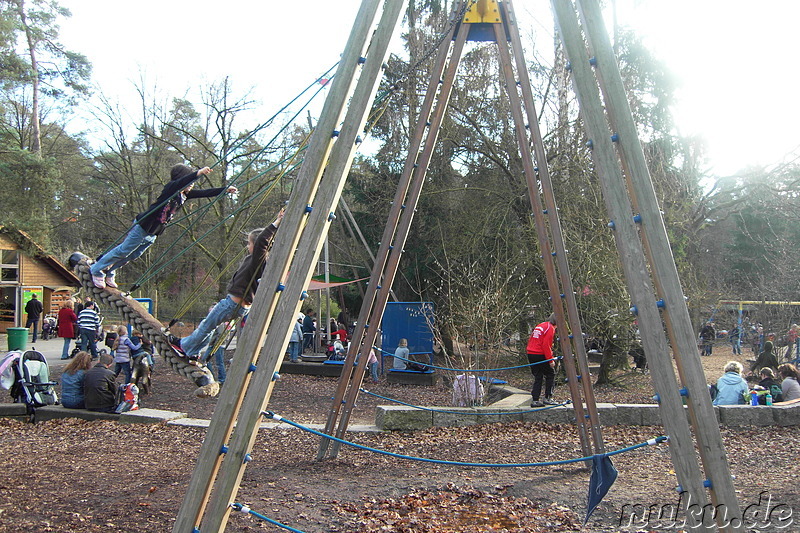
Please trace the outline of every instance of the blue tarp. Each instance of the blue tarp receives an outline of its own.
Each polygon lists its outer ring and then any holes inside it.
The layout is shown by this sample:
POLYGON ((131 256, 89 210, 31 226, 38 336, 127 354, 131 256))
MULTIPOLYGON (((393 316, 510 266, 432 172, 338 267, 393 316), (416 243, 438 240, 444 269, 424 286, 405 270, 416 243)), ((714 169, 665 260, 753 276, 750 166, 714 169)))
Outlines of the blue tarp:
POLYGON ((384 311, 382 323, 382 349, 386 352, 394 353, 400 339, 405 338, 408 342, 408 348, 411 354, 429 354, 433 352, 433 334, 431 328, 434 322, 434 310, 432 302, 388 302, 384 311))

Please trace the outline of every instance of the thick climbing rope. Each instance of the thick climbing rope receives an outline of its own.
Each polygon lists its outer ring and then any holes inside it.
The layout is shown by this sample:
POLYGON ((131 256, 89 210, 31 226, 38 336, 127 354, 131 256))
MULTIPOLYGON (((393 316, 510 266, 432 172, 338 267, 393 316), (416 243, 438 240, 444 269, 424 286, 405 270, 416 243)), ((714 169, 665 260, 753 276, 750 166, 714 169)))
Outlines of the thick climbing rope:
POLYGON ((462 369, 443 367, 411 360, 396 355, 392 352, 385 351, 380 348, 373 346, 373 349, 379 350, 383 354, 390 355, 406 362, 411 362, 425 365, 426 367, 435 369, 451 371, 462 373, 478 373, 491 372, 524 368, 546 363, 553 361, 562 359, 564 356, 559 356, 534 363, 530 363, 516 366, 473 370, 471 369, 462 369))
POLYGON ((635 450, 646 446, 659 444, 667 440, 667 436, 660 436, 641 443, 601 454, 570 459, 551 461, 523 463, 479 463, 443 460, 410 456, 366 446, 332 436, 313 429, 280 416, 270 411, 262 411, 262 415, 271 419, 288 424, 294 427, 315 435, 321 437, 359 449, 396 458, 420 462, 455 466, 495 468, 519 468, 553 466, 591 461, 595 456, 611 456, 635 450))
MULTIPOLYGON (((448 414, 465 414, 464 410, 458 411, 444 410, 419 406, 411 404, 395 399, 379 395, 363 388, 359 388, 359 391, 375 397, 419 410, 448 414)), ((518 414, 522 414, 546 410, 567 405, 572 402, 566 401, 556 405, 550 405, 539 408, 520 410, 493 412, 486 412, 482 411, 468 412, 471 415, 501 415, 511 413, 518 414)), ((470 409, 468 406, 462 409, 470 409)))
MULTIPOLYGON (((204 289, 204 283, 209 277, 208 271, 204 278, 195 288, 170 322, 170 327, 181 317, 185 314, 194 302, 198 299, 200 294, 204 289)), ((267 196, 265 195, 241 224, 240 228, 246 227, 250 221, 260 209, 267 196)), ((220 272, 214 281, 218 281, 222 276, 235 261, 244 254, 245 250, 243 247, 236 255, 220 272)), ((224 256, 233 242, 232 240, 228 240, 218 255, 218 257, 224 256)), ((244 202, 248 204, 265 191, 261 190, 244 202)), ((286 169, 272 182, 276 184, 287 171, 286 169)), ((211 228, 208 232, 199 238, 198 241, 215 229, 211 228)), ((309 135, 303 142, 303 146, 308 141, 309 135)), ((237 304, 236 313, 238 314, 239 307, 237 304)), ((215 350, 220 346, 215 346, 215 350)))
MULTIPOLYGON (((133 285, 130 290, 132 291, 138 288, 144 283, 154 277, 172 263, 185 254, 194 246, 210 235, 233 215, 250 207, 250 204, 254 202, 266 193, 271 192, 279 183, 279 177, 266 184, 258 191, 246 200, 226 218, 216 223, 208 230, 176 254, 171 254, 168 260, 160 264, 158 264, 170 251, 178 240, 188 233, 193 224, 183 230, 180 236, 161 253, 150 268, 145 271, 133 285)), ((233 241, 228 241, 227 247, 233 241)))
POLYGON ((93 285, 88 262, 84 259, 76 265, 75 272, 85 290, 96 301, 100 301, 110 309, 117 311, 131 326, 142 333, 145 338, 152 342, 155 349, 176 373, 189 379, 198 387, 195 391, 195 396, 204 397, 216 396, 219 391, 219 384, 215 380, 210 370, 206 366, 192 364, 185 358, 178 357, 172 349, 162 332, 162 324, 149 314, 140 303, 113 288, 99 289, 93 285))

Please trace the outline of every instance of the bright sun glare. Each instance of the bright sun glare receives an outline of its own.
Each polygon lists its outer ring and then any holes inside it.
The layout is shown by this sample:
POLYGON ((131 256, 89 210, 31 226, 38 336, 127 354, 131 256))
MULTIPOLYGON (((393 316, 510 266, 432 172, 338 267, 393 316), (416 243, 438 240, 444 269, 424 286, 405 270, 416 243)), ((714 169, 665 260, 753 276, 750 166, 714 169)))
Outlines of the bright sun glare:
MULTIPOLYGON (((62 38, 69 48, 84 53, 95 66, 95 80, 111 99, 135 102, 129 107, 137 109, 133 85, 143 71, 149 83, 158 83, 163 93, 180 96, 191 85, 228 76, 238 92, 253 86, 252 96, 270 114, 338 59, 360 2, 349 0, 340 3, 300 1, 281 4, 277 11, 273 3, 232 0, 223 5, 209 0, 139 1, 135 8, 126 3, 95 0, 62 0, 62 4, 72 10, 73 17, 62 24, 62 38), (124 29, 112 21, 125 20, 124 29)), ((800 112, 793 100, 798 81, 794 47, 796 21, 800 19, 800 2, 784 0, 757 3, 738 0, 616 0, 619 23, 633 28, 680 79, 682 86, 674 112, 680 134, 701 135, 707 140, 709 169, 716 175, 727 175, 752 165, 772 166, 800 154, 800 137, 794 132, 800 112)), ((518 0, 515 4, 523 32, 552 41, 553 20, 548 0, 518 0)))

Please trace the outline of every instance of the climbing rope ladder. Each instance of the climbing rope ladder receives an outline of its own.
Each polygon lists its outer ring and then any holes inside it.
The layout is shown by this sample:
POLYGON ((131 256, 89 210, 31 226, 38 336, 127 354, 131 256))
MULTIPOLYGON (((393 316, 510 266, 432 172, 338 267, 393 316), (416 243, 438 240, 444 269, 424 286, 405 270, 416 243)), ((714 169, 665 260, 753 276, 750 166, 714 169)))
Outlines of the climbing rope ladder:
MULTIPOLYGON (((577 0, 580 19, 571 0, 552 0, 554 13, 568 59, 584 122, 592 140, 590 146, 610 217, 609 230, 614 233, 655 386, 678 484, 701 508, 709 502, 726 510, 713 516, 724 530, 738 530, 730 519, 741 518, 719 429, 709 398, 685 302, 665 230, 613 53, 604 29, 597 0, 577 0)), ((265 416, 276 370, 287 347, 292 328, 331 222, 375 93, 390 42, 406 2, 402 0, 363 0, 319 121, 311 140, 252 306, 234 358, 173 529, 177 533, 223 531, 233 506, 260 423, 265 416)), ((550 176, 511 0, 470 0, 457 4, 448 33, 435 54, 433 73, 410 144, 410 151, 387 222, 353 338, 322 437, 318 457, 336 456, 367 366, 354 361, 367 361, 400 259, 450 95, 463 48, 472 31, 487 33, 497 44, 552 303, 582 450, 587 458, 605 453, 591 382, 579 321, 550 176)), ((688 512, 689 525, 709 530, 717 527, 688 512)))

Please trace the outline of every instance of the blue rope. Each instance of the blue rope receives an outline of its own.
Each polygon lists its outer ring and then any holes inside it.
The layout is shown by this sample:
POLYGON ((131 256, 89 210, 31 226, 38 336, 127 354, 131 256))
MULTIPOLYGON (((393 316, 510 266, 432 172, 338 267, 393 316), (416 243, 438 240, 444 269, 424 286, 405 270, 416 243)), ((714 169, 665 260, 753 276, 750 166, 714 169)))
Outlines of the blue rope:
POLYGON ((500 371, 507 370, 512 370, 529 367, 540 364, 548 363, 552 360, 558 360, 563 358, 563 356, 559 356, 534 363, 530 363, 516 366, 474 370, 468 369, 462 369, 443 367, 411 360, 398 356, 391 352, 388 352, 373 345, 373 349, 379 350, 382 354, 387 354, 407 362, 414 362, 419 364, 423 364, 427 367, 441 370, 445 370, 459 372, 479 373, 500 371))
POLYGON ((477 463, 440 460, 409 456, 365 446, 328 435, 282 417, 270 411, 263 411, 262 415, 280 422, 284 422, 297 428, 324 438, 364 450, 401 459, 438 464, 456 466, 505 468, 514 467, 529 467, 554 466, 588 461, 596 457, 610 456, 634 450, 645 446, 658 444, 667 440, 667 436, 660 436, 642 443, 602 454, 565 460, 529 463, 510 463, 506 464, 488 463, 477 463))
POLYGON ((259 518, 279 527, 295 533, 304 533, 303 531, 291 527, 287 525, 281 523, 273 519, 267 517, 257 512, 242 504, 238 503, 234 503, 230 506, 235 510, 241 512, 247 513, 259 518))
MULTIPOLYGON (((465 411, 454 411, 429 408, 410 404, 391 398, 379 395, 363 388, 358 388, 361 392, 389 401, 420 410, 450 414, 465 414, 465 411)), ((500 415, 512 413, 513 414, 521 414, 541 411, 567 405, 571 401, 567 401, 560 404, 538 408, 525 410, 521 410, 498 412, 481 412, 469 413, 467 414, 482 415, 500 415)))

